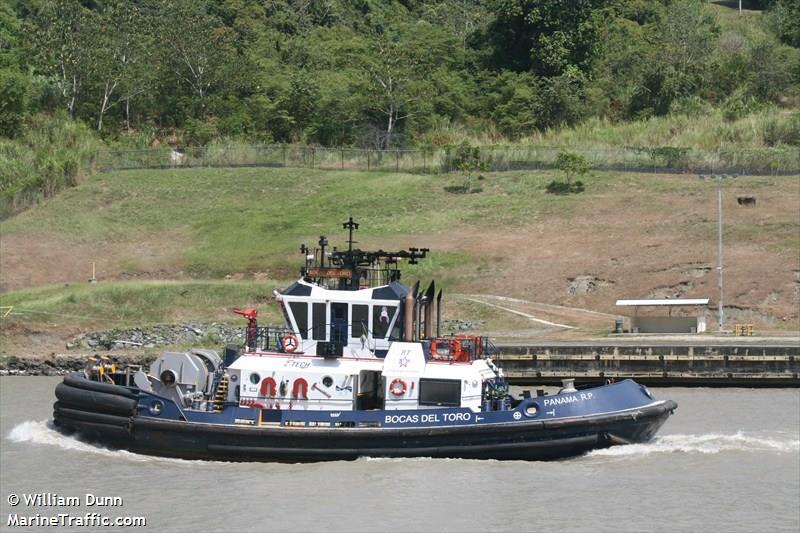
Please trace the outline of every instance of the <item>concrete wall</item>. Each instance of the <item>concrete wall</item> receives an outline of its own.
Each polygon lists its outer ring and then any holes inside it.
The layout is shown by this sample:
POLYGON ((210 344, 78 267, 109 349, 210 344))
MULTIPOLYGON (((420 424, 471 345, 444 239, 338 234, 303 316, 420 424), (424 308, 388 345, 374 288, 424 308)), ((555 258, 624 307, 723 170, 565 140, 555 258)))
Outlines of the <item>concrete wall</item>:
MULTIPOLYGON (((640 316, 636 317, 631 317, 631 324, 632 328, 638 328, 640 333, 690 333, 694 327, 696 332, 701 331, 698 317, 645 317, 640 316)), ((705 322, 703 319, 702 330, 705 330, 705 322)))

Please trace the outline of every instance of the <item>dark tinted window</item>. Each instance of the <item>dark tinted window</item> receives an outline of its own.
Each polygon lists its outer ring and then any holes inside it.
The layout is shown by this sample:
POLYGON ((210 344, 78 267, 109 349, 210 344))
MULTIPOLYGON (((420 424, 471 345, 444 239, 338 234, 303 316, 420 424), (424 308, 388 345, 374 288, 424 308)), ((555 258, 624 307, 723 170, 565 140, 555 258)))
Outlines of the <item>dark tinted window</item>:
POLYGON ((312 338, 315 340, 326 340, 326 329, 327 324, 326 315, 326 303, 312 303, 312 309, 313 313, 312 322, 313 331, 312 332, 312 338))
POLYGON ((308 338, 308 308, 306 302, 290 302, 289 306, 298 328, 301 336, 304 340, 308 338))
POLYGON ((460 380, 424 379, 420 379, 419 394, 419 405, 426 405, 451 406, 460 406, 461 402, 461 384, 460 380))
POLYGON ((337 302, 330 305, 331 315, 330 341, 335 343, 344 344, 348 342, 347 338, 348 324, 347 320, 348 312, 348 304, 346 303, 337 302))
POLYGON ((383 306, 377 305, 373 307, 373 338, 385 338, 389 330, 389 326, 397 308, 393 306, 383 306))
POLYGON ((369 327, 369 309, 367 305, 352 305, 352 338, 360 338, 362 334, 366 333, 369 327))
POLYGON ((404 310, 403 306, 399 306, 397 314, 397 318, 395 320, 394 326, 391 331, 390 340, 400 340, 402 333, 402 328, 404 324, 404 310))

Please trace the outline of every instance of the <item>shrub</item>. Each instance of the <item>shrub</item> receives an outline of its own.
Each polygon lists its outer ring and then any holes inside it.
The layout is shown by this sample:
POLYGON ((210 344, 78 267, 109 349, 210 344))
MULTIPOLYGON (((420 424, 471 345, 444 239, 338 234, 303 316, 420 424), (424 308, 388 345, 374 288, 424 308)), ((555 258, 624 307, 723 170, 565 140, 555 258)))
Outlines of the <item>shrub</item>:
POLYGON ((218 136, 217 124, 212 120, 190 119, 186 123, 186 142, 190 145, 205 145, 207 144, 218 136))
POLYGON ((583 155, 573 152, 561 151, 556 158, 556 166, 565 176, 567 183, 570 183, 574 177, 581 177, 588 173, 591 168, 591 162, 583 155))
POLYGON ((783 144, 796 146, 800 146, 800 112, 796 112, 787 120, 782 120, 777 118, 769 120, 765 123, 763 134, 765 145, 772 147, 783 144))
POLYGON ((9 69, 0 69, 0 136, 14 137, 20 132, 23 117, 28 113, 28 93, 30 79, 23 74, 9 69))
MULTIPOLYGON (((488 164, 481 156, 480 148, 471 146, 465 141, 456 147, 455 153, 451 155, 451 147, 447 147, 447 154, 448 166, 461 172, 466 174, 463 185, 444 186, 444 191, 459 194, 468 193, 478 193, 484 190, 480 187, 472 187, 471 183, 475 172, 487 170, 488 164)), ((476 179, 481 180, 485 179, 483 175, 478 175, 476 179)))

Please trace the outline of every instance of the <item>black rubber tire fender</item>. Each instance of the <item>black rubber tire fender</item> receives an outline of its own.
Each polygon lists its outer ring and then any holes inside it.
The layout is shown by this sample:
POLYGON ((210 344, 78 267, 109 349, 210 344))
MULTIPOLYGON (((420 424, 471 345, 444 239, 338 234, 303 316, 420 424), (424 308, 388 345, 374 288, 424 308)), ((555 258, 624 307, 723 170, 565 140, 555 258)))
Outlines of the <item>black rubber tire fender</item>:
POLYGON ((68 418, 60 418, 61 427, 68 431, 74 431, 78 434, 86 437, 90 440, 105 443, 129 442, 132 437, 129 428, 113 425, 90 422, 68 418))
POLYGON ((77 410, 59 406, 55 413, 61 419, 68 418, 76 420, 101 424, 112 425, 125 428, 130 427, 131 421, 130 417, 126 417, 114 415, 77 410))
POLYGON ((63 407, 84 411, 126 416, 131 416, 136 413, 137 401, 129 398, 72 387, 64 383, 61 383, 56 386, 55 393, 58 400, 63 407))
POLYGON ((126 388, 116 385, 88 380, 79 372, 66 375, 62 383, 75 388, 109 394, 134 399, 138 399, 138 394, 126 388))

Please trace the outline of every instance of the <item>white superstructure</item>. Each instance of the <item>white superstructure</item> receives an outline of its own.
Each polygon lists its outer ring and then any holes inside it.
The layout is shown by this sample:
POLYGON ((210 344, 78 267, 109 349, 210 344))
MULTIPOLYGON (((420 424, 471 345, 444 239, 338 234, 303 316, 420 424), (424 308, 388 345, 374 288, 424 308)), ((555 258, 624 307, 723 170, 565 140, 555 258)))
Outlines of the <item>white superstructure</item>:
POLYGON ((289 354, 243 354, 228 369, 230 384, 228 401, 238 401, 240 405, 272 409, 336 410, 348 411, 370 409, 401 410, 440 407, 466 407, 478 412, 480 408, 484 380, 496 378, 496 374, 485 359, 478 359, 468 362, 439 361, 426 356, 420 342, 407 343, 393 342, 385 358, 338 357, 334 358, 289 354))

